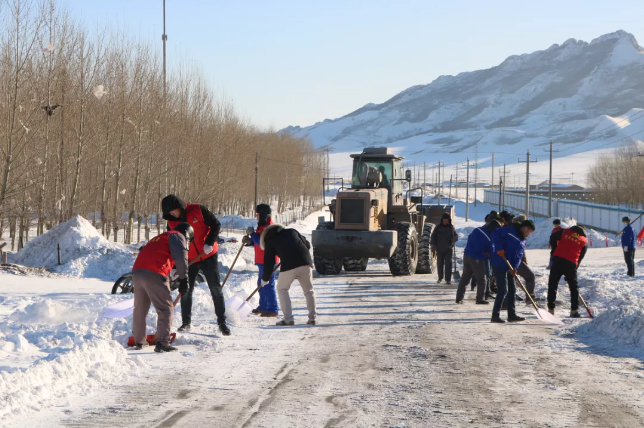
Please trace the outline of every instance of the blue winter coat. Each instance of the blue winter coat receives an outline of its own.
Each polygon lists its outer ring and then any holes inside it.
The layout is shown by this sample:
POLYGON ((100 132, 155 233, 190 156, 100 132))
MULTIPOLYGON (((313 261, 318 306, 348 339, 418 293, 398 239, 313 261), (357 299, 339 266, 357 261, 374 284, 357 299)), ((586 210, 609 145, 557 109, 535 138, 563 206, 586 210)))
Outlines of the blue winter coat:
POLYGON ((622 247, 635 248, 636 246, 636 237, 633 229, 631 225, 630 224, 625 227, 621 236, 621 241, 622 247))
POLYGON ((491 257, 491 264, 502 270, 509 271, 508 267, 504 260, 495 252, 504 250, 506 258, 514 269, 518 269, 525 251, 525 240, 519 234, 514 226, 506 226, 494 231, 491 236, 495 250, 491 257))
POLYGON ((479 260, 489 258, 489 255, 494 254, 494 246, 489 231, 486 226, 482 226, 473 230, 470 234, 468 238, 464 253, 469 257, 479 260), (488 256, 485 256, 487 252, 488 256))

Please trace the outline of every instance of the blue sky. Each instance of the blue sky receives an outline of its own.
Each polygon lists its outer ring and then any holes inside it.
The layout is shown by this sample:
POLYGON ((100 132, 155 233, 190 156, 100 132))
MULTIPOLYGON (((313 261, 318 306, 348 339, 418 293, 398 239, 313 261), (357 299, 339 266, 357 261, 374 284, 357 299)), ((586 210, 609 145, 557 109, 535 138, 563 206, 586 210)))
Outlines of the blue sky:
MULTIPOLYGON (((511 55, 541 50, 571 38, 589 41, 603 34, 621 29, 633 33, 642 46, 644 41, 641 19, 644 14, 644 2, 624 0, 613 6, 608 1, 494 1, 348 0, 340 1, 276 0, 270 1, 166 0, 169 65, 178 61, 195 62, 220 96, 232 101, 240 113, 256 125, 278 129, 290 125, 306 126, 325 119, 340 117, 370 102, 380 103, 410 86, 429 83, 439 76, 495 66, 511 55)), ((73 16, 92 26, 97 22, 127 28, 133 35, 155 42, 161 48, 162 20, 162 0, 65 0, 65 4, 73 16)))

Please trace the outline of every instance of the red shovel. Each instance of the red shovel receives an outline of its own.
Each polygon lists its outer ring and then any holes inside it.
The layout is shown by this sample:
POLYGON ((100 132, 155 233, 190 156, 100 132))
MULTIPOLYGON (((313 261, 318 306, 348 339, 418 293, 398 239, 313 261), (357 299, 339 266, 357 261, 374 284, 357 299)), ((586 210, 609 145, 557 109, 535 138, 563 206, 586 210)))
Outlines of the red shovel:
POLYGON ((579 295, 579 300, 580 300, 587 311, 588 314, 591 319, 595 318, 594 313, 594 309, 589 307, 586 303, 580 293, 579 295))

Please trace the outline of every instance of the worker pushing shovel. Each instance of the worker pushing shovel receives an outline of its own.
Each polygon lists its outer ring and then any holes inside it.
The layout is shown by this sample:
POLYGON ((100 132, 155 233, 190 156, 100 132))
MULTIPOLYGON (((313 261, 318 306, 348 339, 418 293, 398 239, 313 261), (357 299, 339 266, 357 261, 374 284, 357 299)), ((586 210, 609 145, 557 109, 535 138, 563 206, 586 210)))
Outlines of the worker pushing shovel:
MULTIPOLYGON (((571 302, 571 308, 570 317, 579 319, 580 315, 578 309, 580 297, 578 287, 577 270, 587 251, 587 243, 586 232, 583 226, 577 225, 567 229, 563 230, 554 235, 557 241, 555 250, 553 253, 548 285, 548 309, 552 315, 555 313, 555 303, 557 295, 558 285, 562 275, 568 284, 570 290, 571 302)), ((587 306, 584 301, 583 303, 592 319, 593 315, 587 306)))
POLYGON ((151 303, 155 308, 158 316, 157 323, 156 343, 154 351, 159 353, 178 350, 171 343, 171 330, 174 308, 168 276, 174 264, 179 281, 179 295, 184 295, 188 290, 188 250, 194 236, 193 228, 187 223, 180 223, 172 230, 164 233, 154 238, 148 242, 138 255, 133 267, 134 301, 133 323, 134 345, 138 351, 146 345, 146 319, 151 303))

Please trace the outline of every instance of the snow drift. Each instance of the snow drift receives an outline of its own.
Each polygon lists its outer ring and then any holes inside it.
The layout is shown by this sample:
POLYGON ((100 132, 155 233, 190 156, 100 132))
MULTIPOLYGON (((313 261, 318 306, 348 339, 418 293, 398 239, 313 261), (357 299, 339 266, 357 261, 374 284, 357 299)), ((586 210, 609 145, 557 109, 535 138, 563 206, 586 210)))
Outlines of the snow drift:
POLYGON ((110 242, 106 239, 94 228, 90 222, 80 216, 77 216, 53 228, 44 234, 32 240, 18 253, 12 258, 12 262, 31 267, 43 267, 58 273, 80 277, 98 278, 104 280, 113 281, 126 272, 130 271, 134 261, 134 257, 131 251, 124 245, 110 242), (58 259, 57 248, 60 244, 61 254, 61 265, 58 265, 58 259))

